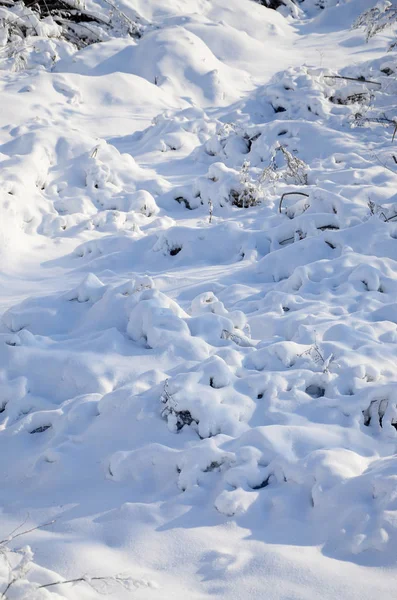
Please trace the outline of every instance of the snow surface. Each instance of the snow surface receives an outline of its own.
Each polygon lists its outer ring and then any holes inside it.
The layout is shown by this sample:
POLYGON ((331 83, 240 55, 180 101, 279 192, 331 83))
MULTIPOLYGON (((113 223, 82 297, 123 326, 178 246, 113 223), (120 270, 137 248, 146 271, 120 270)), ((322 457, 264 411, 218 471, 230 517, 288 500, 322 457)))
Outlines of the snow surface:
MULTIPOLYGON (((22 557, 31 566, 10 589, 7 598, 96 600, 104 592, 118 599, 150 599, 385 600, 396 598, 397 508, 397 299, 397 175, 393 153, 397 62, 395 52, 385 54, 393 32, 387 31, 366 43, 364 32, 350 29, 354 21, 374 1, 350 0, 307 1, 294 11, 272 11, 249 0, 123 0, 118 5, 131 19, 138 15, 144 28, 142 38, 114 37, 78 51, 61 37, 49 19, 27 41, 10 55, 0 37, 0 180, 0 309, 0 479, 1 539, 23 523, 26 529, 55 521, 8 544, 13 550, 29 544, 22 557), (130 576, 129 587, 82 582, 38 589, 38 584, 119 573, 130 576), (337 78, 333 75, 371 80, 376 84, 337 78), (392 123, 376 122, 384 114, 392 123)), ((10 554, 0 563, 0 593, 8 584, 10 554)), ((86 4, 100 11, 107 7, 93 1, 86 4)))

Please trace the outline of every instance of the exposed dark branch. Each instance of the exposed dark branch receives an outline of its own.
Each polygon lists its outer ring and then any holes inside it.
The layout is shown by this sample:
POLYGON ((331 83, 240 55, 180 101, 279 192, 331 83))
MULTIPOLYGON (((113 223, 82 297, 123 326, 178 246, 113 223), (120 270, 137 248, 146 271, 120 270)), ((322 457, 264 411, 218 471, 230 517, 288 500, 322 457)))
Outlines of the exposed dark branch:
POLYGON ((361 124, 364 123, 378 123, 382 124, 393 125, 396 127, 396 121, 395 119, 391 119, 384 114, 382 116, 378 117, 363 117, 360 115, 355 115, 359 117, 358 119, 361 124))
POLYGON ((282 194, 279 205, 279 213, 283 212, 282 211, 282 204, 284 197, 288 196, 289 195, 301 195, 305 197, 309 197, 309 194, 301 192, 287 192, 282 194))
POLYGON ((5 589, 2 593, 1 598, 6 598, 6 594, 7 592, 15 582, 17 580, 13 578, 13 579, 10 580, 5 589))
POLYGON ((383 222, 388 222, 396 218, 397 216, 397 214, 394 215, 390 217, 386 218, 385 217, 385 221, 383 222))
POLYGON ((368 83, 376 85, 381 86, 381 83, 376 81, 368 80, 363 77, 354 78, 350 77, 343 76, 337 75, 324 75, 324 78, 340 79, 352 81, 356 81, 362 83, 368 83))

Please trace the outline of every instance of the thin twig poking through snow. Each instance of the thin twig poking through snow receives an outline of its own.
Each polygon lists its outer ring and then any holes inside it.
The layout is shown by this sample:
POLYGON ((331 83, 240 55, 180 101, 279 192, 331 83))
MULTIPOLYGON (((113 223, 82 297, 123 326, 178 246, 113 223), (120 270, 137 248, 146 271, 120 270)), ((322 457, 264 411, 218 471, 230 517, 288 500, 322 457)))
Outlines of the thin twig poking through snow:
POLYGON ((131 35, 135 35, 140 36, 140 32, 139 28, 136 23, 133 22, 121 9, 117 7, 115 3, 110 0, 103 0, 106 4, 110 6, 112 10, 116 13, 121 20, 127 27, 128 33, 131 35))
POLYGON ((307 185, 308 181, 307 170, 307 166, 304 161, 295 156, 288 150, 286 146, 279 144, 277 149, 281 151, 283 155, 287 165, 287 171, 286 176, 291 178, 298 184, 307 185))
POLYGON ((290 152, 286 146, 279 143, 277 143, 272 152, 268 166, 262 171, 258 181, 258 188, 260 189, 267 184, 276 182, 283 179, 288 183, 292 183, 296 185, 308 185, 308 165, 302 160, 290 152), (280 169, 277 163, 276 158, 278 153, 281 153, 285 163, 284 168, 280 169))
POLYGON ((3 556, 9 572, 8 578, 8 582, 4 590, 1 594, 1 598, 7 600, 7 594, 11 588, 15 584, 20 580, 23 580, 30 569, 31 563, 32 565, 33 553, 28 546, 17 551, 14 551, 9 548, 8 544, 19 537, 24 536, 32 532, 48 526, 54 523, 55 520, 42 524, 21 532, 16 533, 23 525, 27 519, 19 526, 6 538, 0 541, 0 555, 3 556), (20 559, 18 564, 12 564, 8 557, 13 554, 17 554, 20 559))
POLYGON ((14 532, 21 528, 23 524, 17 527, 17 529, 13 532, 6 538, 0 541, 0 545, 3 545, 9 543, 18 537, 26 535, 32 532, 42 528, 47 527, 55 523, 55 519, 46 523, 39 525, 27 530, 25 530, 19 533, 14 534, 14 532))
POLYGON ((49 588, 54 586, 80 583, 85 582, 97 591, 98 591, 92 584, 95 582, 101 582, 107 584, 115 583, 128 590, 141 587, 152 587, 152 585, 148 582, 141 580, 134 579, 128 576, 119 574, 112 576, 93 576, 95 577, 83 576, 67 580, 63 580, 40 585, 37 589, 49 588))
POLYGON ((371 215, 376 215, 382 218, 383 222, 388 222, 393 221, 396 217, 397 219, 397 214, 395 211, 393 215, 387 216, 387 214, 385 214, 389 211, 381 205, 377 204, 370 200, 368 203, 368 207, 371 215))
MULTIPOLYGON (((23 526, 26 520, 20 525, 4 539, 0 541, 0 555, 3 557, 9 571, 8 582, 5 588, 0 594, 0 599, 7 600, 9 591, 15 584, 20 583, 25 580, 28 573, 33 565, 34 554, 29 546, 16 550, 12 550, 8 544, 14 540, 20 537, 49 526, 55 523, 55 520, 18 532, 23 526), (19 557, 19 562, 15 565, 15 559, 11 560, 10 556, 19 557)), ((151 588, 155 586, 152 582, 140 579, 133 578, 127 574, 118 574, 107 576, 91 576, 85 575, 74 578, 54 581, 44 584, 39 585, 32 583, 31 593, 38 589, 42 589, 69 584, 75 584, 84 582, 91 586, 96 592, 101 593, 106 592, 111 584, 115 584, 129 590, 141 588, 151 588), (101 590, 95 587, 95 583, 99 583, 104 584, 105 588, 101 590)))
POLYGON ((297 356, 301 357, 306 356, 310 356, 314 362, 318 365, 322 365, 323 369, 323 373, 328 373, 330 364, 334 361, 334 356, 332 352, 326 359, 317 342, 316 337, 312 346, 302 353, 297 356))

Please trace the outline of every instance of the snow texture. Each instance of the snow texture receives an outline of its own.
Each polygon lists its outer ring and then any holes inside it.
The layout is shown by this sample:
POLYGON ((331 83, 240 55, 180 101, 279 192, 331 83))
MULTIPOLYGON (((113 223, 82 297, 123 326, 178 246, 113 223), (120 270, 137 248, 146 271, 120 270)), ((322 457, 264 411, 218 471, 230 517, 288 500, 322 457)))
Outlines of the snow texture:
POLYGON ((122 0, 113 8, 104 0, 89 0, 85 8, 106 22, 84 46, 74 44, 55 21, 20 3, 0 6, 0 258, 0 462, 1 492, 0 593, 10 600, 94 600, 108 593, 119 600, 136 599, 366 600, 395 598, 397 538, 397 263, 396 50, 386 52, 395 38, 393 27, 368 38, 360 14, 375 7, 372 0, 287 0, 276 11, 251 0, 122 0), (129 21, 139 24, 140 38, 122 28, 129 21), (21 526, 32 531, 14 540, 11 532, 21 526), (79 579, 76 584, 42 585, 79 579))

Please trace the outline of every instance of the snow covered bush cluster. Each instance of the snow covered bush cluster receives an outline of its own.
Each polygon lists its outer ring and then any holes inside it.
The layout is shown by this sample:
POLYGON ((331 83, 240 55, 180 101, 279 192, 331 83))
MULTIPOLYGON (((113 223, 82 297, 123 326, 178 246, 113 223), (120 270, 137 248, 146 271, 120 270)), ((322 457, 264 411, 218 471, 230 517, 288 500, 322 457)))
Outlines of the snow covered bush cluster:
POLYGON ((376 7, 370 0, 294 2, 124 0, 113 11, 99 0, 79 8, 96 17, 102 37, 89 44, 74 44, 56 18, 20 4, 1 5, 1 94, 5 101, 0 117, 0 253, 1 257, 0 390, 1 509, 3 538, 28 516, 33 525, 51 521, 51 528, 28 531, 25 548, 0 542, 0 593, 7 598, 94 600, 116 573, 128 571, 129 590, 117 586, 117 600, 135 597, 155 600, 210 597, 259 599, 267 589, 271 600, 393 597, 395 587, 397 430, 395 355, 397 340, 397 155, 395 151, 397 66, 394 51, 387 53, 394 32, 378 24, 368 36, 362 26, 391 10, 389 3, 376 7), (117 18, 139 24, 139 34, 115 26, 117 18), (15 66, 20 42, 26 59, 15 66))
MULTIPOLYGON (((366 36, 367 41, 384 30, 393 27, 397 21, 397 6, 388 0, 384 0, 377 3, 372 7, 362 13, 352 26, 355 28, 365 28, 366 36)), ((389 49, 393 49, 395 42, 393 42, 389 49)))
POLYGON ((30 3, 18 0, 0 0, 0 65, 1 69, 21 70, 40 67, 51 68, 61 58, 69 56, 79 49, 91 44, 109 40, 117 36, 140 37, 143 25, 138 15, 134 15, 134 19, 130 18, 109 0, 104 0, 102 5, 92 3, 89 10, 80 2, 57 0, 40 0, 36 3, 30 3))

